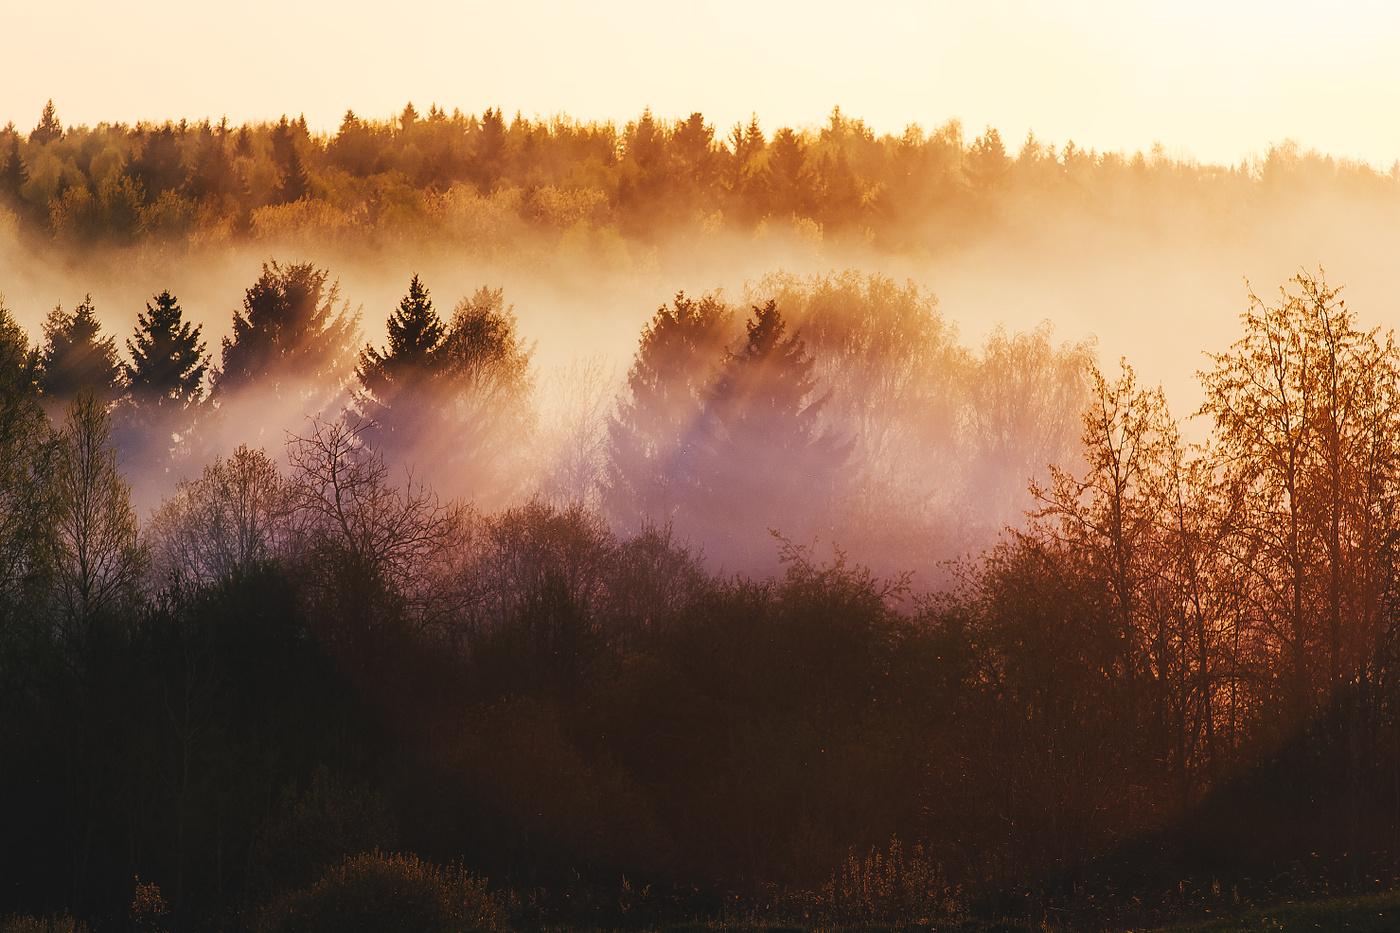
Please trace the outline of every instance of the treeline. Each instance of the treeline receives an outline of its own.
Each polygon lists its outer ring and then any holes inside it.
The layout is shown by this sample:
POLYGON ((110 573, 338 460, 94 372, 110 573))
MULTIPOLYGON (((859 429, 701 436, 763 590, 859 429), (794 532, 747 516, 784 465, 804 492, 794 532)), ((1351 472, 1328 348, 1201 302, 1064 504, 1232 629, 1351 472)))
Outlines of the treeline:
POLYGON ((321 243, 427 242, 495 257, 531 248, 532 237, 572 254, 623 261, 627 241, 646 245, 726 231, 748 236, 770 226, 801 238, 870 243, 882 250, 938 249, 1064 213, 1159 224, 1169 217, 1223 234, 1317 193, 1392 201, 1400 195, 1396 174, 1302 150, 1290 143, 1273 145, 1264 157, 1229 168, 1169 158, 1160 148, 1144 156, 1048 145, 1030 136, 1020 144, 1005 142, 991 126, 969 142, 956 120, 928 133, 913 124, 900 135, 881 135, 836 109, 825 126, 764 132, 757 118, 719 134, 699 113, 673 121, 646 114, 622 126, 560 117, 533 120, 488 109, 478 115, 432 108, 423 116, 410 103, 396 119, 364 119, 348 111, 335 134, 312 132, 304 118, 232 127, 226 121, 63 127, 51 101, 30 133, 9 125, 0 131, 0 223, 77 248, 144 243, 191 246, 305 237, 321 243))
MULTIPOLYGON (((971 910, 1001 913, 1099 903, 1129 879, 1135 905, 1195 888, 1216 907, 1297 882, 1364 884, 1392 867, 1400 818, 1395 624, 1400 354, 1387 336, 1364 330, 1320 276, 1300 275, 1274 304, 1252 299, 1241 339, 1204 374, 1211 443, 1186 445, 1160 394, 1071 355, 1088 379, 1079 451, 1034 488, 1038 513, 963 573, 962 586, 911 601, 907 577, 885 578, 790 539, 773 542, 785 565, 775 578, 713 573, 667 519, 714 516, 723 494, 816 509, 857 445, 822 430, 814 364, 774 303, 759 304, 701 388, 687 388, 695 348, 725 332, 722 302, 679 298, 647 326, 608 434, 607 495, 670 506, 633 509, 631 528, 597 508, 535 500, 490 511, 397 480, 384 454, 403 439, 358 411, 316 422, 288 442, 284 464, 246 445, 210 462, 141 527, 110 434, 120 408, 85 384, 51 423, 44 386, 55 366, 7 317, 1 330, 0 491, 0 805, 5 910, 166 923, 181 930, 217 922, 250 929, 348 928, 344 904, 357 904, 377 929, 412 907, 412 929, 574 922, 649 925, 742 908, 793 923, 935 923, 971 910), (805 504, 773 477, 819 474, 805 504)), ((403 406, 435 381, 519 371, 521 352, 487 292, 442 323, 416 281, 390 323, 388 347, 359 352, 360 405, 403 406)), ((253 328, 257 296, 320 278, 313 268, 268 265, 240 319, 253 328)), ((238 376, 247 329, 229 340, 214 386, 238 376)), ((438 435, 446 413, 427 394, 410 426, 438 435)), ((892 389, 886 407, 917 397, 913 382, 892 389)))
POLYGON ((1091 345, 1054 343, 1048 324, 1027 335, 995 330, 976 352, 962 345, 930 294, 915 285, 852 272, 803 279, 778 273, 750 285, 747 315, 721 294, 675 297, 645 327, 624 386, 595 358, 541 374, 501 288, 481 287, 443 314, 418 276, 386 321, 387 344, 369 346, 330 272, 311 264, 268 262, 246 292, 229 334, 216 353, 170 291, 151 297, 123 349, 102 328, 91 299, 51 310, 36 349, 34 377, 53 421, 84 386, 110 414, 119 459, 141 502, 153 505, 172 493, 176 481, 259 433, 279 446, 283 429, 300 434, 307 418, 357 418, 365 439, 396 469, 405 466, 444 493, 492 509, 537 495, 554 506, 584 503, 621 530, 670 524, 708 554, 711 565, 743 570, 774 565, 769 529, 778 528, 800 540, 835 537, 882 566, 929 571, 938 559, 982 544, 1026 505, 1025 483, 1073 448, 1091 345))

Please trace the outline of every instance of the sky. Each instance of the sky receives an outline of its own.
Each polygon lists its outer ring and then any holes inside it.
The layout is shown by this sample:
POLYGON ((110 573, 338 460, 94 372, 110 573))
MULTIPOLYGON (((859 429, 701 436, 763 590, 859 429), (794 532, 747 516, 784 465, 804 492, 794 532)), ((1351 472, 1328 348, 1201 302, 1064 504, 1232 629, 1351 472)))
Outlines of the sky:
POLYGON ((493 106, 532 117, 554 115, 625 122, 648 108, 665 118, 701 111, 720 134, 756 113, 765 129, 822 124, 834 105, 880 132, 900 132, 911 122, 930 129, 957 117, 971 137, 991 125, 1013 144, 1031 132, 1048 143, 1131 153, 1161 143, 1172 156, 1229 164, 1260 155, 1281 140, 1389 168, 1400 152, 1400 4, 1372 2, 1145 0, 985 0, 950 2, 765 2, 761 0, 605 0, 590 3, 519 0, 403 0, 391 6, 354 0, 251 0, 235 5, 146 0, 121 3, 50 0, 7 4, 1 49, 0 120, 29 129, 50 97, 65 125, 228 117, 234 124, 303 113, 313 128, 334 132, 347 108, 367 117, 389 117, 411 100, 422 112, 432 103, 474 114, 493 106))

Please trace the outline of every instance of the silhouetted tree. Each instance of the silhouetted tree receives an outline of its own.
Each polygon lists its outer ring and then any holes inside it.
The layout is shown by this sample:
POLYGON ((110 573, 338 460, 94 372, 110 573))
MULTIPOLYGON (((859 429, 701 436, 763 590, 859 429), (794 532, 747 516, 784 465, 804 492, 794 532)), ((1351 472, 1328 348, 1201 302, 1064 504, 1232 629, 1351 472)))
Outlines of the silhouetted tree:
POLYGON ((181 140, 174 127, 168 123, 158 129, 150 128, 144 131, 139 155, 132 161, 129 171, 131 176, 143 189, 147 197, 153 200, 166 190, 177 190, 184 185, 185 173, 182 163, 181 140))
POLYGON ((632 529, 649 521, 662 526, 672 518, 682 499, 684 441, 694 433, 732 331, 733 314, 717 296, 708 294, 695 301, 678 292, 671 306, 663 305, 643 329, 640 344, 628 376, 628 395, 619 400, 617 412, 608 422, 609 447, 604 502, 614 520, 632 529))
POLYGON ((89 294, 72 313, 66 313, 57 305, 44 323, 45 345, 42 354, 42 386, 45 393, 61 403, 71 400, 84 388, 91 388, 102 405, 115 400, 120 393, 121 367, 116 353, 114 337, 101 337, 101 327, 89 294))
POLYGON ((262 275, 246 292, 243 312, 235 312, 232 336, 224 338, 222 352, 223 364, 214 384, 219 392, 267 386, 281 396, 299 382, 302 390, 337 392, 352 371, 358 334, 358 314, 351 314, 347 306, 337 309, 338 283, 326 288, 328 272, 308 263, 282 265, 274 261, 264 264, 262 275))
POLYGON ((174 581, 199 587, 289 556, 293 499, 289 484, 265 452, 241 445, 226 459, 219 457, 204 468, 200 479, 184 481, 152 516, 146 530, 157 578, 164 583, 174 581))
POLYGON ((44 108, 39 122, 29 135, 29 143, 42 146, 59 139, 63 136, 63 128, 56 115, 56 111, 52 99, 49 99, 44 108))
POLYGON ((18 134, 11 134, 9 150, 3 163, 0 163, 0 202, 16 210, 27 209, 28 205, 23 198, 22 189, 28 180, 28 173, 20 154, 18 134))
POLYGON ((411 281, 409 290, 387 322, 388 346, 383 352, 368 345, 360 353, 357 375, 365 389, 387 404, 397 389, 431 371, 434 355, 448 331, 433 307, 429 292, 415 273, 411 281))
POLYGON ((1400 405, 1400 357, 1390 338, 1356 329, 1354 316, 1319 274, 1294 276, 1297 294, 1283 290, 1280 305, 1269 306, 1250 293, 1251 308, 1242 318, 1247 334, 1226 353, 1214 356, 1215 368, 1204 376, 1206 399, 1201 411, 1215 419, 1220 464, 1239 516, 1232 535, 1238 558, 1252 577, 1248 591, 1263 624, 1281 646, 1286 693, 1294 722, 1364 671, 1379 636, 1384 602, 1381 592, 1398 532, 1392 503, 1400 476, 1400 456, 1391 415, 1400 405))
POLYGON ((988 125, 984 134, 976 138, 967 155, 967 172, 975 190, 981 193, 989 192, 997 188, 1006 175, 1011 166, 1011 160, 1008 156, 998 131, 988 125))
POLYGON ((434 440, 440 456, 457 465, 464 479, 477 493, 517 486, 523 477, 513 462, 526 451, 536 423, 533 403, 534 381, 531 369, 531 350, 518 335, 513 310, 505 305, 503 290, 483 287, 458 303, 442 342, 431 355, 439 386, 438 401, 448 434, 434 440))
POLYGON ((202 396, 201 385, 210 360, 203 343, 199 338, 202 325, 194 325, 183 319, 182 310, 175 297, 167 290, 154 297, 154 306, 148 301, 145 313, 139 314, 134 339, 127 339, 126 346, 132 361, 122 366, 133 403, 139 408, 154 408, 159 411, 182 411, 197 403, 202 396))
POLYGON ((224 198, 239 194, 239 186, 227 148, 227 120, 211 129, 206 122, 201 129, 201 138, 196 157, 196 161, 187 181, 186 190, 190 196, 220 206, 224 198))
POLYGON ((809 522, 820 520, 845 476, 852 445, 849 440, 819 429, 818 418, 827 396, 816 397, 815 363, 798 335, 786 336, 786 323, 774 299, 753 308, 746 342, 727 358, 713 387, 705 395, 701 415, 682 441, 681 469, 690 520, 708 528, 712 541, 724 540, 742 560, 756 560, 767 543, 767 531, 785 523, 799 522, 807 527, 786 529, 794 532, 810 530, 809 522))
POLYGON ((0 302, 0 632, 5 632, 12 611, 34 606, 47 585, 53 567, 55 511, 52 480, 56 450, 48 422, 40 403, 41 364, 38 350, 29 347, 27 338, 6 307, 0 302))
POLYGON ((144 553, 138 543, 138 524, 129 500, 130 488, 118 470, 108 414, 89 385, 82 389, 69 407, 61 439, 55 475, 56 499, 59 508, 56 594, 63 637, 77 649, 95 623, 110 621, 136 594, 144 567, 144 553))
POLYGON ((280 200, 288 203, 297 201, 307 196, 310 184, 310 180, 299 152, 294 144, 288 150, 287 163, 278 189, 280 200))

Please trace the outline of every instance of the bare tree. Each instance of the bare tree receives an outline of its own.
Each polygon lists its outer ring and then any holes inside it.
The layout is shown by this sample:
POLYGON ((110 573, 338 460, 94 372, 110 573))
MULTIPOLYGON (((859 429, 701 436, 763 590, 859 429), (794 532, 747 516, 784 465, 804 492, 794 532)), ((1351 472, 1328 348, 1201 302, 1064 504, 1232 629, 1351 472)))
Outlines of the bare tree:
POLYGON ((69 638, 81 638, 85 629, 97 619, 111 615, 136 594, 146 562, 145 550, 138 544, 138 524, 129 499, 130 488, 118 470, 108 415, 91 388, 81 389, 68 409, 54 478, 60 511, 58 526, 59 550, 56 593, 61 626, 69 638))

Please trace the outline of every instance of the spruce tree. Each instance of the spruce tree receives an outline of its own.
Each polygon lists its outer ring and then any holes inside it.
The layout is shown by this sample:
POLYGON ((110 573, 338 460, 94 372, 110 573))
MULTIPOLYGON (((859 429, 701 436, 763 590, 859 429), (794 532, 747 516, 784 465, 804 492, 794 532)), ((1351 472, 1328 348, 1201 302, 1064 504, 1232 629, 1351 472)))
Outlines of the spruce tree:
POLYGON ((0 631, 19 618, 33 617, 24 611, 44 596, 53 567, 55 506, 51 482, 57 447, 40 402, 40 357, 8 309, 0 302, 0 631))
POLYGON ((338 391, 353 369, 358 338, 358 316, 345 307, 335 308, 339 298, 338 283, 327 284, 328 272, 309 263, 281 264, 274 261, 264 264, 261 276, 246 292, 243 312, 235 312, 232 336, 224 338, 222 346, 223 365, 215 380, 216 390, 223 391, 259 385, 281 395, 291 382, 300 382, 302 390, 317 386, 328 391, 338 391))
POLYGON ((12 134, 10 140, 9 150, 3 162, 0 162, 0 203, 18 209, 23 205, 22 187, 28 182, 28 173, 20 154, 18 134, 12 134))
POLYGON ((609 455, 605 500, 614 520, 628 526, 649 520, 662 524, 671 517, 681 498, 682 453, 687 438, 697 425, 731 331, 733 314, 718 297, 709 294, 696 301, 678 292, 671 307, 663 305, 644 328, 637 354, 628 376, 629 396, 620 401, 617 414, 609 419, 609 455))
POLYGON ((447 330, 433 306, 428 290, 415 273, 411 281, 409 290, 387 322, 388 346, 382 353, 368 344, 360 354, 357 375, 364 389, 384 405, 391 404, 395 392, 430 372, 433 354, 442 342, 447 330))
POLYGON ((154 305, 148 302, 145 313, 139 315, 135 335, 125 343, 132 363, 122 365, 132 400, 137 407, 176 411, 189 408, 200 400, 202 383, 209 361, 205 343, 199 340, 201 327, 184 320, 182 310, 175 297, 167 290, 154 297, 154 305))
POLYGON ((691 526, 700 529, 724 553, 745 564, 762 559, 770 530, 804 534, 810 527, 846 478, 853 444, 847 439, 819 429, 818 418, 828 396, 816 394, 815 361, 797 334, 787 335, 786 323, 774 300, 753 309, 744 346, 729 355, 681 452, 681 485, 688 497, 683 504, 691 526))
POLYGON ((65 403, 85 388, 91 388, 100 402, 108 403, 116 399, 121 390, 121 368, 116 353, 114 337, 102 337, 91 296, 87 295, 73 313, 65 313, 60 304, 50 313, 44 326, 45 344, 42 354, 42 386, 45 394, 58 401, 65 403))
POLYGON ((49 99, 42 113, 40 121, 29 135, 29 142, 41 146, 61 138, 63 134, 63 128, 56 115, 56 111, 52 99, 49 99))

